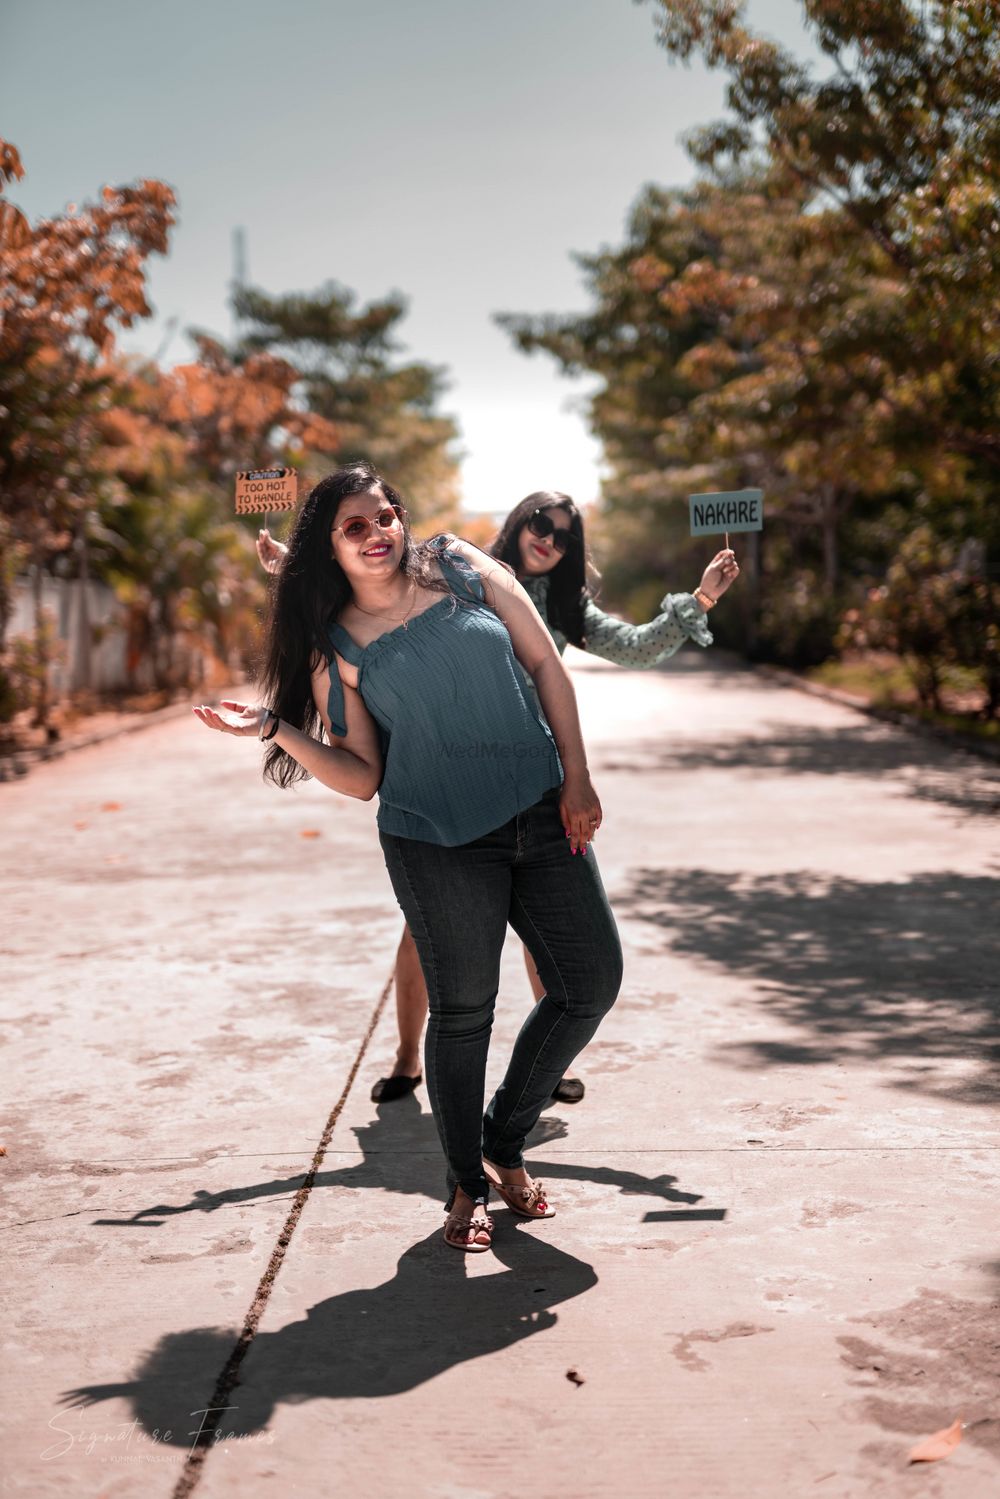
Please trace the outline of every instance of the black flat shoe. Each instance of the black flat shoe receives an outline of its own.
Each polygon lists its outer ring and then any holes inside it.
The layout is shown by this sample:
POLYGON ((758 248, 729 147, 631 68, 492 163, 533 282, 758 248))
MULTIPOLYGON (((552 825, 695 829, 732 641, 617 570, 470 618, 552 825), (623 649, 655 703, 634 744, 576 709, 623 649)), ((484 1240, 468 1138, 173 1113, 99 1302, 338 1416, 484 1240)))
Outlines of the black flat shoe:
POLYGON ((379 1079, 372 1088, 370 1098, 377 1103, 385 1103, 401 1099, 412 1093, 422 1081, 422 1074, 414 1077, 402 1075, 395 1075, 390 1077, 379 1079))
POLYGON ((561 1079, 551 1096, 552 1101, 568 1103, 576 1103, 582 1100, 586 1091, 584 1082, 577 1078, 567 1077, 561 1079))

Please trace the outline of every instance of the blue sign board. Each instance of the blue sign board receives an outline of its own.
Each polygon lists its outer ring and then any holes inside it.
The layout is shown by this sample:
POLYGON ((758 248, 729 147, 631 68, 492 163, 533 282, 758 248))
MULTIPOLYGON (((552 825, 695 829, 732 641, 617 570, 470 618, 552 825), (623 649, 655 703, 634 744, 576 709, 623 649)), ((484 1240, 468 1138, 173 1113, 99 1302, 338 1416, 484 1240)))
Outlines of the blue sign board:
POLYGON ((691 532, 694 537, 721 533, 762 531, 763 522, 763 492, 759 489, 745 489, 740 491, 708 493, 689 496, 691 532))

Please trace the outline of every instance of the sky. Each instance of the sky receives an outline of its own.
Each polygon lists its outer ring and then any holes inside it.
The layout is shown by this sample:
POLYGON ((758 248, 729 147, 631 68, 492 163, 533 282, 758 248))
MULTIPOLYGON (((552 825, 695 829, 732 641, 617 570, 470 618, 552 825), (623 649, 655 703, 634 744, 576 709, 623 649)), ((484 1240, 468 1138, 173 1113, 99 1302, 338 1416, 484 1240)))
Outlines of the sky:
MULTIPOLYGON (((724 112, 724 80, 696 64, 675 64, 654 41, 654 6, 621 0, 368 0, 0 0, 0 135, 18 146, 27 175, 10 195, 33 219, 96 196, 103 185, 156 177, 173 185, 180 203, 169 255, 149 262, 154 318, 122 337, 124 346, 177 364, 192 354, 183 330, 192 326, 229 336, 234 228, 246 231, 248 280, 272 294, 315 289, 331 279, 353 290, 362 302, 400 291, 410 306, 400 330, 408 356, 446 367, 448 386, 440 406, 459 422, 464 502, 469 510, 506 511, 530 490, 557 487, 586 505, 598 494, 600 453, 581 412, 588 382, 566 380, 545 355, 523 356, 492 320, 494 312, 573 312, 589 305, 574 254, 621 244, 630 207, 645 182, 681 186, 694 175, 680 137, 724 112)), ((802 30, 800 0, 749 0, 750 23, 801 54, 815 56, 802 30)))

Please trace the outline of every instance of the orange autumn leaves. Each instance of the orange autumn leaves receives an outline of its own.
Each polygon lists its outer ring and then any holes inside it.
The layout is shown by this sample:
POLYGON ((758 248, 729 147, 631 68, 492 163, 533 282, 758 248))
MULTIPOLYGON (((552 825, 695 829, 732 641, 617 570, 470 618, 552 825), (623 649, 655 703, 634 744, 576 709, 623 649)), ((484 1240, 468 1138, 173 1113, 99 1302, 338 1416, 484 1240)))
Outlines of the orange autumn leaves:
POLYGON ((919 1442, 910 1450, 909 1459, 910 1463, 935 1461, 949 1456, 961 1442, 963 1426, 961 1419, 956 1419, 952 1425, 935 1433, 919 1442))
POLYGON ((248 461, 247 454, 260 464, 283 456, 287 445, 311 451, 334 452, 340 442, 339 428, 319 415, 304 410, 293 400, 293 390, 301 376, 290 362, 268 353, 250 353, 240 365, 234 365, 222 344, 202 333, 194 335, 200 361, 178 366, 162 380, 162 416, 166 425, 192 432, 198 459, 210 470, 228 474, 248 461), (275 443, 272 436, 279 430, 285 440, 275 443))
POLYGON ((1000 507, 996 503, 1000 458, 1000 137, 995 0, 923 0, 918 4, 815 0, 798 7, 814 43, 812 58, 754 33, 744 7, 728 0, 646 0, 655 14, 657 40, 673 58, 698 58, 727 82, 725 115, 690 132, 684 141, 698 175, 681 189, 648 185, 637 198, 620 245, 577 256, 590 296, 582 313, 507 314, 497 318, 521 351, 549 353, 567 375, 596 377, 588 402, 591 429, 604 446, 605 472, 597 527, 606 591, 640 613, 655 605, 663 566, 694 566, 683 497, 692 491, 762 486, 771 498, 761 557, 721 620, 719 639, 758 658, 807 669, 847 652, 891 652, 927 713, 1000 720, 1000 507), (930 529, 932 565, 919 577, 945 601, 924 606, 909 547, 916 526, 930 529), (869 602, 890 571, 911 574, 890 591, 882 612, 869 602), (935 685, 952 679, 950 703, 935 685))
MULTIPOLYGON (((230 351, 207 334, 192 334, 197 357, 173 370, 123 355, 116 334, 152 314, 145 285, 150 255, 167 253, 175 220, 176 197, 170 185, 152 180, 104 188, 97 199, 33 223, 3 195, 25 175, 16 146, 0 140, 0 491, 0 552, 10 565, 0 570, 0 702, 7 717, 29 704, 3 685, 11 680, 14 646, 5 646, 13 576, 33 564, 46 571, 57 561, 72 576, 85 549, 90 576, 111 586, 125 613, 129 686, 175 689, 207 659, 237 670, 236 641, 252 641, 260 596, 250 533, 232 517, 231 477, 240 466, 303 462, 335 451, 342 437, 334 423, 305 407, 298 368, 270 352, 230 351)), ((39 682, 46 681, 45 646, 40 626, 32 644, 39 682)), ((34 710, 43 719, 48 699, 40 688, 34 710)))
MULTIPOLYGON (((170 371, 127 362, 114 347, 115 331, 152 315, 145 289, 148 256, 167 253, 177 199, 168 184, 148 179, 129 186, 103 188, 100 199, 31 225, 19 208, 0 197, 0 373, 14 400, 0 420, 0 477, 15 506, 19 494, 26 509, 45 510, 34 476, 57 469, 73 490, 87 488, 87 457, 96 473, 116 472, 132 482, 143 475, 142 454, 182 456, 168 435, 180 436, 183 456, 222 482, 241 464, 336 450, 340 434, 332 422, 303 408, 293 392, 302 375, 290 362, 268 353, 252 353, 236 365, 222 344, 206 335, 194 334, 199 359, 170 371)), ((25 174, 17 148, 0 139, 0 196, 25 174)))
MULTIPOLYGON (((172 189, 162 182, 143 180, 131 187, 104 187, 100 201, 30 225, 22 212, 9 202, 3 202, 0 222, 0 352, 36 352, 34 345, 61 347, 66 355, 88 356, 82 344, 89 343, 98 354, 107 352, 116 326, 126 327, 151 313, 145 294, 145 261, 151 253, 166 253, 176 200, 172 189)), ((10 143, 0 140, 0 194, 25 174, 18 152, 10 143)))
MULTIPOLYGON (((31 224, 19 209, 0 198, 0 382, 5 395, 0 412, 0 483, 4 495, 2 538, 6 553, 39 563, 68 546, 79 516, 96 491, 94 454, 100 442, 98 418, 112 403, 124 375, 114 357, 114 334, 151 313, 145 294, 145 262, 150 254, 166 252, 176 198, 167 184, 145 180, 131 187, 105 188, 98 201, 31 224)), ((0 140, 0 195, 25 175, 18 151, 12 144, 0 140)), ((6 577, 0 579, 0 623, 7 616, 6 577)))
MULTIPOLYGON (((10 202, 0 201, 0 256, 7 248, 13 251, 22 247, 30 235, 30 228, 24 214, 10 202)), ((23 168, 16 148, 0 139, 0 194, 8 184, 23 177, 23 168)))

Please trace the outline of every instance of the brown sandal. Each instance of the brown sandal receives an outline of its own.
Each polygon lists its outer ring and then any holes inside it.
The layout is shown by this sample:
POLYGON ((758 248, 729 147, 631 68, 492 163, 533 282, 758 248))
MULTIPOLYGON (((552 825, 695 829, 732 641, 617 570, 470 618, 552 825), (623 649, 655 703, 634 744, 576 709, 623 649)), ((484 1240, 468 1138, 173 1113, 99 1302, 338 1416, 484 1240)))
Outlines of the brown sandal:
POLYGON ((484 1161, 484 1170, 492 1188, 499 1194, 510 1209, 518 1215, 534 1219, 547 1219, 555 1216, 555 1210, 550 1208, 546 1199, 542 1181, 533 1179, 529 1186, 507 1185, 500 1179, 497 1168, 491 1163, 484 1161))
POLYGON ((454 1210, 449 1211, 444 1227, 444 1240, 449 1246, 465 1252, 484 1252, 492 1248, 491 1237, 486 1243, 478 1242, 475 1236, 482 1232, 491 1236, 494 1228, 494 1223, 483 1205, 482 1211, 478 1211, 470 1218, 454 1210), (468 1236, 470 1232, 474 1235, 471 1241, 468 1236))

